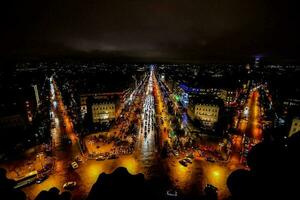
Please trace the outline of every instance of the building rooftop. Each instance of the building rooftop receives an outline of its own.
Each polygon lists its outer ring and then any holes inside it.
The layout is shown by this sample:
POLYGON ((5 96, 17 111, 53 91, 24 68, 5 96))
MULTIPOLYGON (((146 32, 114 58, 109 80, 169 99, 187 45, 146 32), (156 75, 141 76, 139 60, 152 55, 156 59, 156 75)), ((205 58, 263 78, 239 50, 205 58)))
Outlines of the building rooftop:
POLYGON ((113 97, 101 98, 97 99, 99 98, 89 97, 88 96, 87 103, 94 104, 108 104, 115 103, 118 99, 118 97, 113 97))
POLYGON ((194 104, 204 104, 213 105, 222 106, 223 104, 222 100, 218 99, 219 98, 215 98, 211 96, 203 95, 200 95, 192 97, 191 96, 190 101, 194 104))

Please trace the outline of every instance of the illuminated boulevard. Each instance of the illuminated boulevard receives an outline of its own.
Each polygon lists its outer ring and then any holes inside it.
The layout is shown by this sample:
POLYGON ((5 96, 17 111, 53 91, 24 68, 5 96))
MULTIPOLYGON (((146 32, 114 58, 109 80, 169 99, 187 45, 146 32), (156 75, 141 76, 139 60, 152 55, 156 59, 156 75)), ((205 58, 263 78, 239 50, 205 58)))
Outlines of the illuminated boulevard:
POLYGON ((233 151, 231 155, 231 163, 245 163, 245 157, 251 148, 262 140, 262 133, 261 114, 260 107, 258 99, 259 99, 259 92, 256 90, 251 90, 251 91, 247 99, 243 108, 239 113, 239 117, 235 119, 237 126, 237 128, 240 134, 234 136, 233 151))
MULTIPOLYGON (((232 152, 230 159, 222 161, 209 162, 195 152, 193 161, 187 166, 181 165, 178 161, 186 157, 186 153, 180 152, 178 156, 172 155, 166 158, 161 158, 159 150, 166 140, 170 145, 171 141, 168 134, 172 128, 167 108, 163 100, 161 88, 158 83, 157 76, 155 70, 151 67, 150 72, 146 74, 147 79, 143 83, 145 89, 141 111, 141 118, 138 125, 138 134, 134 152, 128 155, 122 155, 118 158, 99 161, 92 159, 88 159, 88 156, 82 152, 77 134, 73 130, 73 126, 69 118, 60 93, 54 80, 50 77, 51 99, 52 139, 53 161, 54 165, 53 170, 48 179, 39 184, 34 184, 23 188, 30 199, 34 199, 41 190, 47 190, 52 187, 56 187, 64 192, 62 185, 66 182, 71 181, 76 181, 78 186, 72 191, 73 199, 81 199, 86 197, 92 186, 96 181, 100 173, 104 172, 109 173, 113 172, 117 167, 122 166, 126 167, 131 174, 142 173, 148 178, 161 179, 166 180, 166 188, 177 188, 179 193, 183 193, 201 195, 206 185, 211 184, 217 187, 219 199, 223 199, 229 196, 229 192, 226 185, 227 178, 232 171, 243 167, 240 162, 241 158, 239 153, 241 150, 245 151, 244 141, 246 137, 254 141, 261 140, 261 126, 259 121, 260 113, 258 102, 258 92, 254 90, 250 92, 249 97, 246 102, 238 124, 241 135, 236 136, 234 145, 237 149, 232 152), (74 170, 70 168, 70 163, 78 158, 81 160, 78 164, 78 168, 74 170), (71 145, 64 145, 65 138, 70 138, 71 145)), ((16 175, 10 174, 8 175, 13 178, 16 175)))

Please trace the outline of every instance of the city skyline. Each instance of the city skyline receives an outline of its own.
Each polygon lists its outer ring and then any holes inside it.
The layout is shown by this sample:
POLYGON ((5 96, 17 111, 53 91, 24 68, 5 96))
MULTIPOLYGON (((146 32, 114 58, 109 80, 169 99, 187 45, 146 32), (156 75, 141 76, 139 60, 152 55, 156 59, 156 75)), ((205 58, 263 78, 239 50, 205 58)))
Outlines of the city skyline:
MULTIPOLYGON (((191 196, 196 199, 226 200, 232 196, 237 196, 236 184, 251 184, 242 190, 242 196, 252 199, 250 193, 258 196, 261 186, 258 181, 261 177, 254 174, 257 167, 266 174, 275 172, 286 177, 291 177, 285 169, 291 166, 297 166, 291 156, 298 151, 292 149, 298 148, 300 102, 297 81, 300 70, 299 65, 272 65, 260 63, 260 59, 256 59, 249 65, 211 65, 145 64, 119 64, 78 61, 32 62, 28 61, 18 63, 12 71, 1 73, 1 92, 6 95, 1 99, 0 128, 3 139, 0 146, 0 167, 6 169, 6 175, 14 184, 15 192, 20 190, 30 199, 37 197, 41 191, 55 187, 63 193, 69 193, 75 199, 85 199, 102 197, 119 198, 115 190, 126 188, 125 194, 143 195, 139 191, 129 192, 134 189, 121 184, 110 190, 117 196, 108 193, 103 196, 96 191, 104 189, 98 185, 104 181, 99 177, 119 175, 120 179, 113 184, 129 179, 127 173, 144 177, 146 191, 153 191, 151 198, 159 199, 174 196, 185 199, 191 196), (244 176, 255 176, 255 179, 239 180, 244 176), (286 159, 279 162, 277 156, 283 154, 279 158, 286 159)), ((285 190, 281 183, 268 177, 266 188, 279 185, 285 190)), ((262 195, 274 195, 266 190, 262 195)), ((131 179, 133 185, 138 183, 131 179)))
POLYGON ((298 194, 300 138, 300 38, 300 14, 297 2, 290 0, 283 1, 265 0, 93 0, 86 1, 74 0, 54 0, 48 1, 29 0, 25 1, 10 1, 1 6, 0 19, 1 26, 0 39, 0 199, 25 200, 121 200, 129 199, 162 200, 219 200, 294 199, 298 194))

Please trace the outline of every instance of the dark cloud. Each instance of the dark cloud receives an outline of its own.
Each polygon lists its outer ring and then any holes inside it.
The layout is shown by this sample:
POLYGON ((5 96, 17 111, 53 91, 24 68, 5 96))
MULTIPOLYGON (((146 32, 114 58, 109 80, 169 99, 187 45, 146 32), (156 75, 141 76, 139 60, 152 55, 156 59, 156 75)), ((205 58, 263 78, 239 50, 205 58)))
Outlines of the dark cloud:
POLYGON ((132 0, 128 1, 121 0, 55 1, 39 1, 29 0, 25 1, 12 2, 3 8, 1 20, 3 20, 1 37, 3 40, 1 48, 1 55, 62 55, 82 52, 84 54, 92 53, 106 56, 110 53, 116 55, 125 55, 133 57, 161 59, 167 58, 196 59, 207 56, 227 56, 231 54, 241 56, 265 53, 274 54, 292 54, 297 56, 296 50, 299 46, 298 29, 299 20, 296 8, 290 1, 281 1, 243 0, 210 0, 206 1, 196 0, 175 0, 165 1, 161 0, 153 1, 132 0))

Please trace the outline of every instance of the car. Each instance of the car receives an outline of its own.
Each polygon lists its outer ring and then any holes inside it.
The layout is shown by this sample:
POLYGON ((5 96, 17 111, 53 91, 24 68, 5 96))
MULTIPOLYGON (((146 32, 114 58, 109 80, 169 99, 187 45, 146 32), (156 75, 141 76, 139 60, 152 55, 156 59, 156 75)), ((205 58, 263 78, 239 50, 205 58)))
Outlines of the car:
POLYGON ((77 161, 76 163, 75 161, 71 163, 72 170, 73 169, 77 169, 78 167, 77 161))
POLYGON ((48 175, 44 175, 36 179, 36 183, 39 184, 41 183, 48 178, 48 175))
POLYGON ((103 161, 107 159, 103 156, 98 156, 96 159, 96 161, 103 161))
POLYGON ((173 154, 176 156, 179 156, 179 152, 175 150, 173 150, 173 154))
POLYGON ((51 168, 45 167, 43 168, 39 170, 38 171, 37 169, 38 173, 43 174, 41 173, 45 173, 51 168))
POLYGON ((76 187, 77 183, 74 181, 71 181, 64 183, 63 186, 64 189, 69 190, 74 189, 72 188, 76 187))
POLYGON ((192 163, 192 159, 190 158, 185 158, 184 160, 189 163, 192 163))
POLYGON ((117 159, 119 157, 115 154, 111 154, 108 158, 109 159, 117 159))
POLYGON ((178 196, 178 192, 177 191, 173 189, 170 189, 166 191, 166 194, 167 196, 176 197, 178 196))
POLYGON ((206 161, 211 162, 215 162, 215 159, 211 158, 213 157, 208 157, 207 156, 206 161))
POLYGON ((179 163, 185 167, 189 166, 188 165, 186 161, 182 160, 180 160, 179 163))
POLYGON ((83 160, 78 156, 77 158, 76 156, 76 160, 75 158, 76 162, 82 162, 83 160))
POLYGON ((194 157, 193 153, 189 153, 191 154, 187 155, 187 158, 193 159, 194 157))

